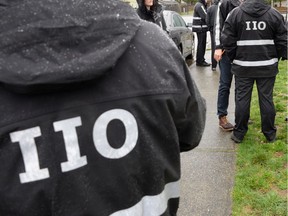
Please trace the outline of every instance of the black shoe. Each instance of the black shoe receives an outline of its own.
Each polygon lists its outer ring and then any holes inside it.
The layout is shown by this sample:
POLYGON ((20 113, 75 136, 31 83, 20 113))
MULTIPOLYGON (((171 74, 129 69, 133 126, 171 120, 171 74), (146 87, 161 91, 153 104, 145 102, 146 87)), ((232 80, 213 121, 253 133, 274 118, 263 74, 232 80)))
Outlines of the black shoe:
POLYGON ((238 138, 233 134, 235 133, 232 133, 231 138, 234 142, 238 144, 242 142, 242 140, 238 138))
POLYGON ((200 63, 196 63, 196 66, 206 67, 211 65, 210 64, 204 61, 205 62, 200 63))
POLYGON ((267 141, 270 143, 272 143, 276 141, 276 134, 274 134, 274 135, 270 137, 266 137, 267 141))
POLYGON ((267 142, 270 143, 274 143, 276 141, 276 137, 272 139, 267 139, 267 142))

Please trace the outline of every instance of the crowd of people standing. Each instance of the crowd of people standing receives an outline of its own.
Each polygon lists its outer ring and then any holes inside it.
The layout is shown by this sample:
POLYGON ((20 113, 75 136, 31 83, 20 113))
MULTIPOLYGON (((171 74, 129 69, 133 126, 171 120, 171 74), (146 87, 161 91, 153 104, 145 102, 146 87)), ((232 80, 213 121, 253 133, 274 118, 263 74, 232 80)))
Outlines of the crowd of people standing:
MULTIPOLYGON (((258 88, 262 123, 262 131, 268 141, 274 141, 276 136, 276 128, 274 124, 275 118, 275 110, 273 102, 273 88, 276 75, 278 71, 278 59, 287 59, 287 29, 282 15, 262 0, 249 0, 245 1, 241 0, 217 0, 211 1, 211 6, 207 7, 207 0, 198 0, 194 7, 192 25, 192 31, 196 33, 197 37, 197 41, 196 66, 206 67, 211 65, 212 71, 216 71, 217 64, 219 65, 220 73, 217 103, 217 113, 219 121, 219 127, 226 131, 234 131, 231 138, 238 144, 242 141, 248 129, 251 96, 254 80, 258 88), (235 126, 228 119, 228 111, 230 92, 232 81, 235 74, 236 88, 235 92, 236 96, 236 102, 235 126), (205 60, 206 44, 207 33, 209 30, 211 42, 211 64, 205 60), (227 16, 236 8, 238 8, 238 20, 246 20, 247 26, 245 26, 239 21, 238 23, 230 17, 226 22, 227 16), (247 30, 247 28, 252 28, 252 24, 254 25, 252 31, 247 30), (238 25, 232 29, 232 24, 238 25), (247 60, 247 55, 252 57, 247 60), (226 31, 230 31, 228 36, 226 31), (242 62, 242 58, 247 61, 242 62), (247 45, 248 40, 251 44, 247 45), (227 28, 228 23, 231 25, 227 28), (274 24, 277 28, 273 27, 274 24)), ((143 10, 139 3, 138 15, 142 17, 140 11, 147 11, 148 6, 143 10)), ((159 25, 158 19, 154 18, 154 22, 159 25)), ((157 1, 153 8, 159 8, 157 1)), ((145 20, 153 20, 146 17, 145 20)), ((148 12, 154 11, 158 11, 155 9, 148 12)), ((153 0, 149 1, 153 4, 153 0)))

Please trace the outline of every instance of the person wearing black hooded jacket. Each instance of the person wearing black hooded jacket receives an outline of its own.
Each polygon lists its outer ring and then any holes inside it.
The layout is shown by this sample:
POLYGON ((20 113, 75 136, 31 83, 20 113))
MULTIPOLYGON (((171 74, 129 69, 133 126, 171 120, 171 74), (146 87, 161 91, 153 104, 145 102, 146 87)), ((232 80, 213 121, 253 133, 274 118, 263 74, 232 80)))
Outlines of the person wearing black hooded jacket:
POLYGON ((0 216, 76 216, 91 215, 95 216, 152 215, 175 216, 179 205, 180 169, 180 152, 189 151, 199 144, 204 129, 205 119, 205 102, 190 74, 189 68, 176 47, 167 34, 154 24, 141 20, 133 8, 121 1, 107 0, 64 1, 60 0, 18 0, 4 1, 0 0, 0 158, 0 216))
POLYGON ((208 27, 206 23, 207 7, 207 0, 197 0, 199 1, 195 4, 194 9, 192 24, 192 31, 196 33, 197 35, 197 46, 196 61, 196 65, 198 66, 202 66, 207 67, 205 66, 210 66, 210 64, 206 62, 205 57, 206 47, 206 43, 208 27))
POLYGON ((248 123, 250 112, 250 105, 253 86, 255 81, 258 91, 259 103, 261 118, 261 125, 262 131, 268 141, 273 142, 276 138, 275 115, 276 115, 273 100, 273 90, 276 76, 278 72, 278 59, 287 59, 287 29, 282 15, 276 10, 269 5, 265 4, 264 0, 247 0, 242 4, 233 10, 228 16, 225 22, 221 37, 225 51, 232 63, 232 72, 235 76, 236 101, 235 120, 236 124, 231 137, 236 143, 240 143, 243 139, 248 129, 248 123))
POLYGON ((141 19, 154 23, 161 27, 164 30, 166 30, 166 25, 163 16, 163 7, 158 2, 158 0, 137 0, 138 5, 137 12, 137 13, 141 19))

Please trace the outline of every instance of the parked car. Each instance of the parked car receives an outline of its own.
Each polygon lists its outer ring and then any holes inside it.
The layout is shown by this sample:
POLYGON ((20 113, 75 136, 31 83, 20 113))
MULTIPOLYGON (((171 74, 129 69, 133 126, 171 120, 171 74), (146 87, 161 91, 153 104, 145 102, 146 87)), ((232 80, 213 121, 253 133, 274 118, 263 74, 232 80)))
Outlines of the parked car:
POLYGON ((195 40, 194 34, 193 34, 191 29, 189 29, 185 22, 179 13, 172 11, 168 10, 164 10, 163 12, 163 16, 166 24, 166 30, 171 39, 174 41, 178 48, 181 53, 185 59, 193 59, 195 55, 195 47, 194 38, 195 40))

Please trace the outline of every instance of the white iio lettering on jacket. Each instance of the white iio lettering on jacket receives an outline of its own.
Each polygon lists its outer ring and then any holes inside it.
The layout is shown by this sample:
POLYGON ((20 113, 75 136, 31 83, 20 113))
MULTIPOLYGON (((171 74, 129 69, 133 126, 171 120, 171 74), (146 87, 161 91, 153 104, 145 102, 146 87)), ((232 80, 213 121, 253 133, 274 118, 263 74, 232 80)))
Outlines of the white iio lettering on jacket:
MULTIPOLYGON (((118 159, 123 157, 130 153, 136 145, 138 138, 138 126, 135 117, 128 111, 121 109, 115 109, 104 112, 99 117, 95 122, 92 132, 94 145, 96 149, 103 157, 111 159, 118 159), (116 119, 120 120, 124 125, 126 132, 126 137, 123 145, 119 148, 115 149, 109 144, 107 136, 107 129, 109 122, 116 119)), ((41 136, 41 130, 39 126, 10 133, 11 141, 19 143, 24 162, 25 172, 19 174, 20 182, 25 183, 36 181, 48 178, 50 177, 48 168, 40 169, 39 160, 35 138, 41 136)), ((87 165, 87 160, 86 156, 81 156, 76 128, 82 125, 81 117, 80 116, 59 121, 53 123, 55 133, 56 132, 62 132, 67 158, 66 162, 61 163, 61 168, 62 172, 66 172, 77 169, 86 165, 87 165)))
POLYGON ((257 22, 259 21, 246 21, 246 30, 264 30, 266 29, 266 23, 263 21, 257 22), (252 29, 251 28, 252 26, 252 29))

